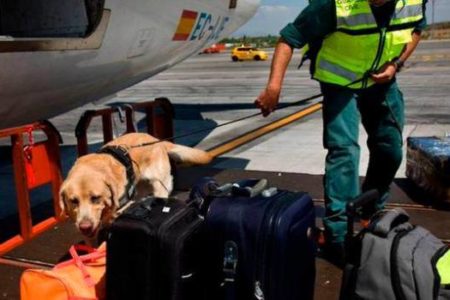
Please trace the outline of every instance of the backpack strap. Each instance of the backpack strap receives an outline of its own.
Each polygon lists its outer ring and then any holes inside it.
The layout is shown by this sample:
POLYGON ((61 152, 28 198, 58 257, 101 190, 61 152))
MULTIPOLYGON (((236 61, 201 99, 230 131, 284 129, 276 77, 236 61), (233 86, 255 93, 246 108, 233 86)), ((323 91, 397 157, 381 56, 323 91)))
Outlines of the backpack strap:
POLYGON ((378 218, 371 222, 368 229, 375 234, 379 236, 386 237, 391 230, 395 226, 409 221, 409 215, 404 209, 400 208, 395 208, 395 209, 384 211, 382 215, 378 218))

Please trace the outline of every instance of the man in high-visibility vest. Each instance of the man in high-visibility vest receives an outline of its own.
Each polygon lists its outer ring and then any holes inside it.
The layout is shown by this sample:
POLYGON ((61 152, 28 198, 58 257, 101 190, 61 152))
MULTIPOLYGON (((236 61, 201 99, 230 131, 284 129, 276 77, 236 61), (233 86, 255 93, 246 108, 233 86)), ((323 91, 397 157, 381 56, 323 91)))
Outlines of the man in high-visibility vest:
POLYGON ((325 229, 325 243, 324 251, 337 262, 342 262, 344 253, 343 245, 346 228, 345 205, 360 193, 359 178, 358 174, 360 150, 358 142, 358 131, 360 118, 368 136, 367 144, 370 151, 370 159, 366 176, 361 190, 377 189, 382 196, 373 209, 381 209, 387 197, 389 188, 402 159, 402 131, 404 123, 404 104, 402 95, 396 83, 395 76, 416 47, 420 39, 421 31, 426 24, 425 15, 425 0, 311 0, 309 4, 294 21, 281 30, 281 37, 276 47, 273 59, 268 84, 255 101, 265 117, 274 111, 278 103, 283 79, 294 48, 301 48, 307 45, 309 49, 306 55, 312 60, 310 70, 313 79, 319 80, 323 97, 323 143, 328 152, 325 165, 324 188, 326 212, 323 222, 325 229))

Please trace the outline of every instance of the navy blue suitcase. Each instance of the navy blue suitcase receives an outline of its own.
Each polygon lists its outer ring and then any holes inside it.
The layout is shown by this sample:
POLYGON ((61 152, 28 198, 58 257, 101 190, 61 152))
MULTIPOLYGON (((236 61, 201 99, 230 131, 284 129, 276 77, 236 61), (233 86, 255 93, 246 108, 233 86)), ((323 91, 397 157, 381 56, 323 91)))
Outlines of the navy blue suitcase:
POLYGON ((205 251, 205 266, 203 272, 207 290, 207 299, 246 300, 254 299, 275 300, 313 299, 314 290, 316 245, 312 235, 315 224, 315 214, 313 202, 308 194, 301 192, 290 192, 273 188, 265 189, 264 183, 268 181, 246 180, 233 185, 229 184, 219 188, 212 180, 207 180, 193 189, 192 198, 203 198, 210 202, 203 205, 208 207, 205 218, 205 228, 207 245, 205 251))

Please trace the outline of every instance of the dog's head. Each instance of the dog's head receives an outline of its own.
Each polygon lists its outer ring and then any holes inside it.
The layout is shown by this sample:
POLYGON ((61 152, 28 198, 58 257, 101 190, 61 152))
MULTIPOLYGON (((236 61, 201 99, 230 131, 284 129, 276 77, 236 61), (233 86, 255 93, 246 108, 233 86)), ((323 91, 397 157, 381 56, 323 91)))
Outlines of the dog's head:
POLYGON ((112 183, 108 181, 107 174, 100 172, 94 172, 71 172, 68 177, 63 183, 60 190, 60 205, 63 211, 67 213, 74 222, 79 231, 83 234, 86 239, 91 240, 96 239, 99 229, 105 225, 109 225, 115 215, 118 206, 117 191, 112 183))

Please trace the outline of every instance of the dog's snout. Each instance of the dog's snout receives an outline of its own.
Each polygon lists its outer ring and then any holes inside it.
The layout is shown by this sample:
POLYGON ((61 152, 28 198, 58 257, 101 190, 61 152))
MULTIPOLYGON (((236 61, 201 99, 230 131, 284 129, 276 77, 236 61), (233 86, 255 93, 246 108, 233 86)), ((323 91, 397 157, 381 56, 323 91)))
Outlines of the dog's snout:
POLYGON ((82 234, 90 236, 88 235, 91 235, 93 233, 94 229, 93 223, 90 221, 82 221, 79 225, 79 230, 80 230, 82 234))

